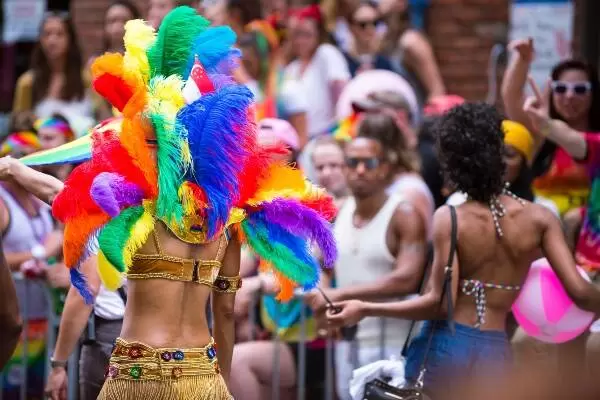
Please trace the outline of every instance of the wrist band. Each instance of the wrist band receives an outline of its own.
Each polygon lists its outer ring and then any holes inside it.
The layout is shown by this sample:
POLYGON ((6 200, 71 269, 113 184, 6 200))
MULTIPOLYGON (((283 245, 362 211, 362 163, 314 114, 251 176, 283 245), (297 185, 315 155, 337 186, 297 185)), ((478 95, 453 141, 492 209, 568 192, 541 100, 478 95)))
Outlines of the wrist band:
POLYGON ((53 358, 50 359, 50 364, 51 368, 66 368, 67 366, 67 361, 62 361, 56 360, 53 358))

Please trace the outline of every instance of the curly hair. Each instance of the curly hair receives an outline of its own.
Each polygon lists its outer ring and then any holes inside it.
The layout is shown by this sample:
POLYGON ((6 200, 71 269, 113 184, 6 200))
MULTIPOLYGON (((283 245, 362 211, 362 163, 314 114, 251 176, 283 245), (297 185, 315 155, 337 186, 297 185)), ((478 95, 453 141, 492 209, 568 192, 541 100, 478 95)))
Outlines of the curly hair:
POLYGON ((462 191, 475 201, 488 202, 492 197, 500 194, 505 186, 503 177, 506 169, 504 158, 504 133, 501 126, 503 118, 493 106, 480 102, 475 103, 468 103, 455 107, 439 119, 437 125, 437 142, 440 161, 445 179, 452 189, 462 191))
POLYGON ((379 141, 384 149, 388 152, 386 155, 388 160, 394 168, 402 169, 408 172, 418 172, 420 167, 417 154, 409 149, 407 147, 404 135, 393 117, 384 113, 366 113, 360 120, 357 128, 358 136, 373 139, 379 141))

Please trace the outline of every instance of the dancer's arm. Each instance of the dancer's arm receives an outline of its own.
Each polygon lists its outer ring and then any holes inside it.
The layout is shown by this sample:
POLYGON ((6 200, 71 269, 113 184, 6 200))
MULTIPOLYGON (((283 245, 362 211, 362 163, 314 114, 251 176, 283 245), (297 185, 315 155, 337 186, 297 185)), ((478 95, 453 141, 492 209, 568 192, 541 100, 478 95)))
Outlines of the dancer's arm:
POLYGON ((58 194, 64 187, 63 182, 50 175, 42 173, 26 166, 16 159, 9 157, 0 158, 0 180, 14 180, 26 190, 43 201, 50 205, 58 194))
MULTIPOLYGON (((443 317, 438 312, 444 281, 444 273, 450 249, 451 235, 451 224, 450 211, 446 206, 435 212, 433 225, 434 258, 430 276, 427 282, 425 293, 417 298, 402 301, 385 303, 367 302, 352 300, 335 304, 336 308, 341 308, 341 312, 328 311, 327 316, 330 323, 335 327, 355 324, 363 318, 370 316, 399 318, 411 320, 428 320, 443 317)), ((458 283, 459 262, 455 255, 452 270, 452 297, 455 302, 458 283)), ((445 312, 445 302, 441 310, 445 312)))
POLYGON ((2 251, 2 247, 0 242, 0 336, 0 371, 11 356, 17 344, 22 328, 16 293, 12 277, 2 251))
MULTIPOLYGON (((223 377, 228 383, 235 338, 235 317, 234 313, 235 295, 235 291, 222 291, 215 289, 213 292, 213 316, 214 320, 213 331, 213 335, 217 344, 218 359, 223 377)), ((233 235, 228 245, 219 274, 220 277, 233 278, 239 277, 240 268, 241 246, 236 236, 233 235)))

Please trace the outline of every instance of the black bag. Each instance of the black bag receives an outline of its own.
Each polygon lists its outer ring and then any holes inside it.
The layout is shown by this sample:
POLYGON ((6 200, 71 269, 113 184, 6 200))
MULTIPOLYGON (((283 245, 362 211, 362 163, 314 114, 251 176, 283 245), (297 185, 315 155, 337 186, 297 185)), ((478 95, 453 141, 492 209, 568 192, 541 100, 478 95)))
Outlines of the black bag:
MULTIPOLYGON (((436 321, 430 332, 424 358, 422 361, 417 382, 413 387, 401 388, 392 386, 380 379, 376 379, 367 383, 364 390, 363 400, 427 400, 431 399, 423 392, 424 379, 428 355, 430 350, 435 329, 436 321)), ((456 251, 457 241, 457 224, 456 211, 453 206, 449 206, 451 214, 451 239, 450 250, 447 264, 444 273, 444 281, 438 311, 441 310, 445 297, 447 301, 447 318, 452 331, 454 328, 452 310, 452 295, 451 290, 452 268, 456 251)), ((406 349, 410 336, 410 330, 409 335, 405 344, 404 349, 406 349)))

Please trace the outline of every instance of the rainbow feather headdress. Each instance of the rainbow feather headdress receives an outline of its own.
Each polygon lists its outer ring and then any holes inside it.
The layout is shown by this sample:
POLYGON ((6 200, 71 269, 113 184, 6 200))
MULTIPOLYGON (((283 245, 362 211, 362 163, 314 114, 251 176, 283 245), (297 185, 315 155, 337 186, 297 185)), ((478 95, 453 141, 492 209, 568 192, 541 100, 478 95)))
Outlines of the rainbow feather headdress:
POLYGON ((241 54, 233 47, 236 37, 229 27, 209 27, 209 22, 187 7, 178 7, 165 17, 158 34, 141 20, 127 22, 125 37, 125 54, 106 54, 95 61, 92 67, 94 88, 122 113, 122 117, 99 124, 91 133, 91 158, 74 170, 53 205, 54 216, 65 224, 64 249, 65 264, 70 268, 72 283, 89 303, 93 300, 80 269, 81 263, 92 254, 98 254, 100 277, 109 290, 119 287, 135 253, 147 239, 157 220, 163 221, 180 239, 190 243, 201 243, 215 239, 228 227, 274 269, 283 289, 281 298, 290 296, 293 287, 312 288, 318 283, 319 265, 311 253, 312 245, 318 245, 325 265, 332 265, 336 257, 336 249, 329 222, 336 212, 332 200, 323 190, 311 185, 300 171, 278 160, 286 150, 280 147, 262 147, 257 143, 252 94, 245 86, 233 82, 231 73, 241 54), (147 145, 156 142, 156 160, 147 145))

